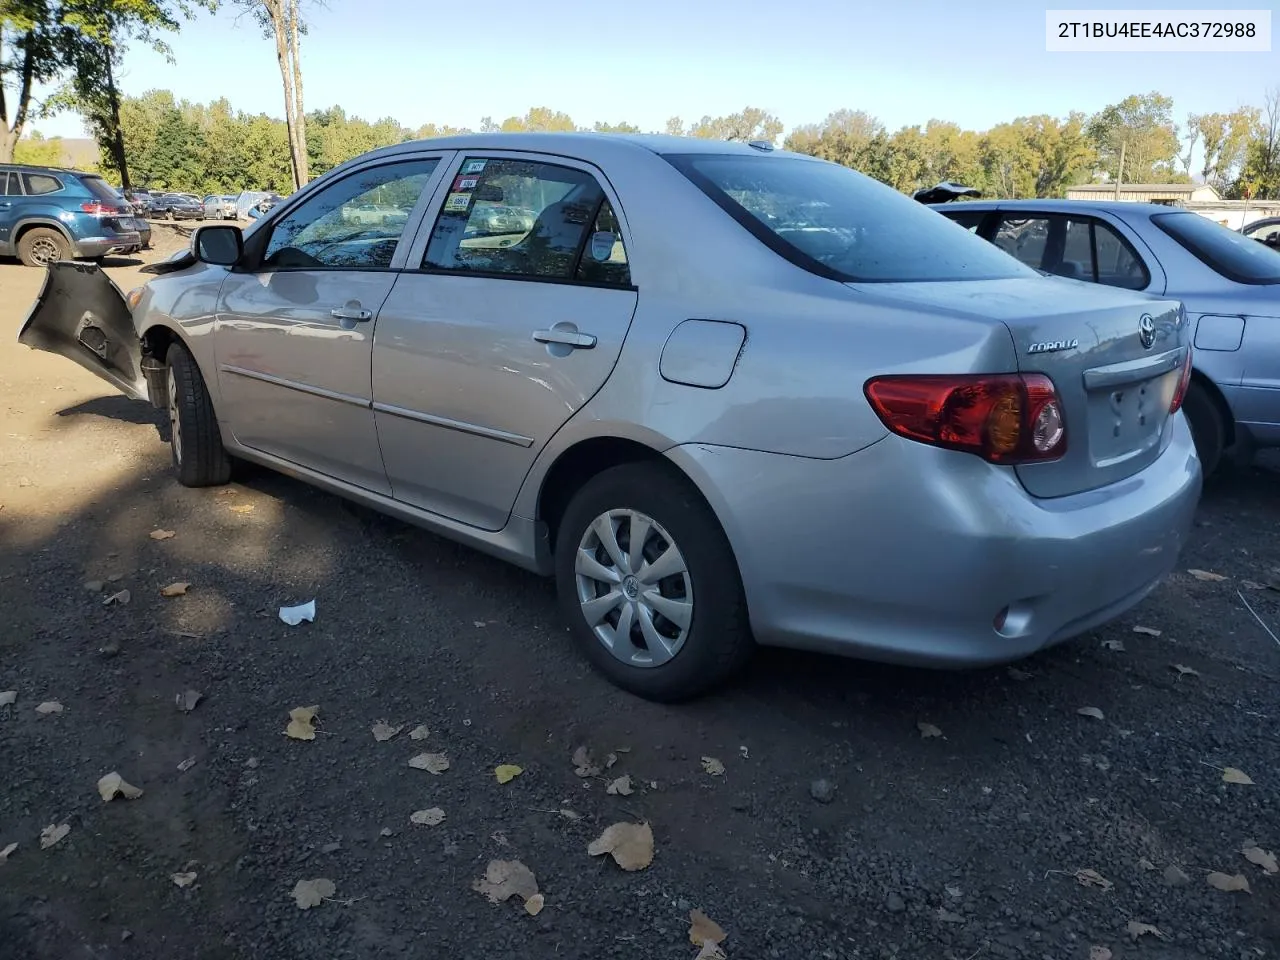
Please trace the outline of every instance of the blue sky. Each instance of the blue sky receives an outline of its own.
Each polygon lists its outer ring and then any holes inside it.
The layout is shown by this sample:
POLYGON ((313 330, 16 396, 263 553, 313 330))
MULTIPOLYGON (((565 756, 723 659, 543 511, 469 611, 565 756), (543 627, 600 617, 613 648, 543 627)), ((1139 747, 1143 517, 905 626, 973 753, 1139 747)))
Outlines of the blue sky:
MULTIPOLYGON (((327 0, 327 7, 309 6, 310 34, 302 39, 306 109, 337 105, 370 120, 389 115, 410 128, 429 122, 475 127, 486 114, 499 121, 539 104, 567 112, 579 123, 626 120, 647 129, 661 129, 669 115, 691 120, 759 105, 780 117, 789 129, 845 107, 869 111, 892 129, 938 117, 980 130, 1018 115, 1096 110, 1131 93, 1155 90, 1173 96, 1179 123, 1190 112, 1225 111, 1246 104, 1260 105, 1266 85, 1280 82, 1280 54, 1089 54, 1044 52, 1044 5, 1015 0, 862 4, 843 0, 792 0, 788 3, 717 0, 650 0, 646 5, 568 0, 543 6, 515 0, 445 6, 412 0, 327 0)), ((228 4, 216 15, 203 14, 171 39, 176 65, 137 45, 128 54, 121 86, 132 95, 159 86, 196 102, 226 96, 237 109, 283 116, 282 96, 273 45, 250 18, 228 4)), ((83 136, 78 117, 62 115, 33 125, 47 136, 83 136)))

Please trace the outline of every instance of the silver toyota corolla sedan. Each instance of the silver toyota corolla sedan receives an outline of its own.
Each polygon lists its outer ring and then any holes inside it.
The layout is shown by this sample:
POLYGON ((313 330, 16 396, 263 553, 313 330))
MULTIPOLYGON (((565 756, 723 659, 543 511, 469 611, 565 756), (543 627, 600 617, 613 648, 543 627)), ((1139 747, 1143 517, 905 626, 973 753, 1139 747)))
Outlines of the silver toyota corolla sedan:
POLYGON ((1136 605, 1175 564, 1199 496, 1201 468, 1180 406, 1191 371, 1190 327, 1178 302, 1047 278, 911 199, 849 169, 758 144, 581 134, 496 134, 405 143, 362 156, 324 175, 250 227, 202 226, 189 251, 150 269, 159 275, 125 297, 94 264, 56 263, 19 336, 23 343, 70 357, 132 395, 169 411, 176 475, 189 487, 227 482, 234 458, 256 461, 555 578, 570 630, 594 665, 620 686, 655 700, 688 698, 726 678, 759 642, 919 665, 962 666, 1011 661, 1090 629, 1136 605), (403 213, 394 219, 346 216, 367 202, 403 213), (491 206, 534 211, 532 224, 488 215, 491 206))
POLYGON ((1193 329, 1194 367, 1184 406, 1206 475, 1214 471, 1228 448, 1243 462, 1258 448, 1280 446, 1280 253, 1194 212, 1156 204, 1062 200, 966 201, 933 207, 1031 266, 1051 274, 1178 299, 1185 304, 1193 329))

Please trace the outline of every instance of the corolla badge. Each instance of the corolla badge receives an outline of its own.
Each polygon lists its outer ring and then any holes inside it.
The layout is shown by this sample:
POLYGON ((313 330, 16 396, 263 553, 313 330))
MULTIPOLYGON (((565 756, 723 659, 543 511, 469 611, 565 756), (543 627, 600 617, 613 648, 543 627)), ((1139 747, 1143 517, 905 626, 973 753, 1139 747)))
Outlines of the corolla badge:
POLYGON ((1060 351, 1079 348, 1079 339, 1070 339, 1068 340, 1062 340, 1035 342, 1031 343, 1028 349, 1028 354, 1037 354, 1060 351))
POLYGON ((1149 349, 1153 346, 1156 336, 1156 329, 1153 317, 1149 314, 1144 313, 1139 320, 1139 336, 1141 344, 1145 349, 1149 349))

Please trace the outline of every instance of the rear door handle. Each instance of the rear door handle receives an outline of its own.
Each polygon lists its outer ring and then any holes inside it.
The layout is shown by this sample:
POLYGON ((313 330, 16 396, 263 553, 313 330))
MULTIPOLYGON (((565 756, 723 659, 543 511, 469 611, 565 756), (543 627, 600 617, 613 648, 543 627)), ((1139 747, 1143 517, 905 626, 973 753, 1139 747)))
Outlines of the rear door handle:
POLYGON ((371 311, 361 308, 357 303, 353 302, 347 304, 342 307, 331 309, 331 316, 336 319, 361 322, 370 320, 373 317, 371 311))
POLYGON ((592 349, 596 344, 597 338, 593 335, 578 332, 574 329, 567 329, 558 325, 550 329, 535 331, 533 335, 534 340, 541 343, 563 345, 577 349, 592 349))

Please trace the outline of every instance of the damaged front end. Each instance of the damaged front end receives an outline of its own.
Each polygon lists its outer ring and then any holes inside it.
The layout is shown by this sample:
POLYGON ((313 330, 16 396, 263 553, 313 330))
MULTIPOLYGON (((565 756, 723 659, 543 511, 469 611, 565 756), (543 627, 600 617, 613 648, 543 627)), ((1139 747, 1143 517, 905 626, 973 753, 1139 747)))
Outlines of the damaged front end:
POLYGON ((64 356, 105 380, 133 399, 150 400, 141 342, 124 295, 116 285, 96 264, 76 261, 58 261, 48 265, 44 284, 19 333, 18 341, 26 346, 64 356))

